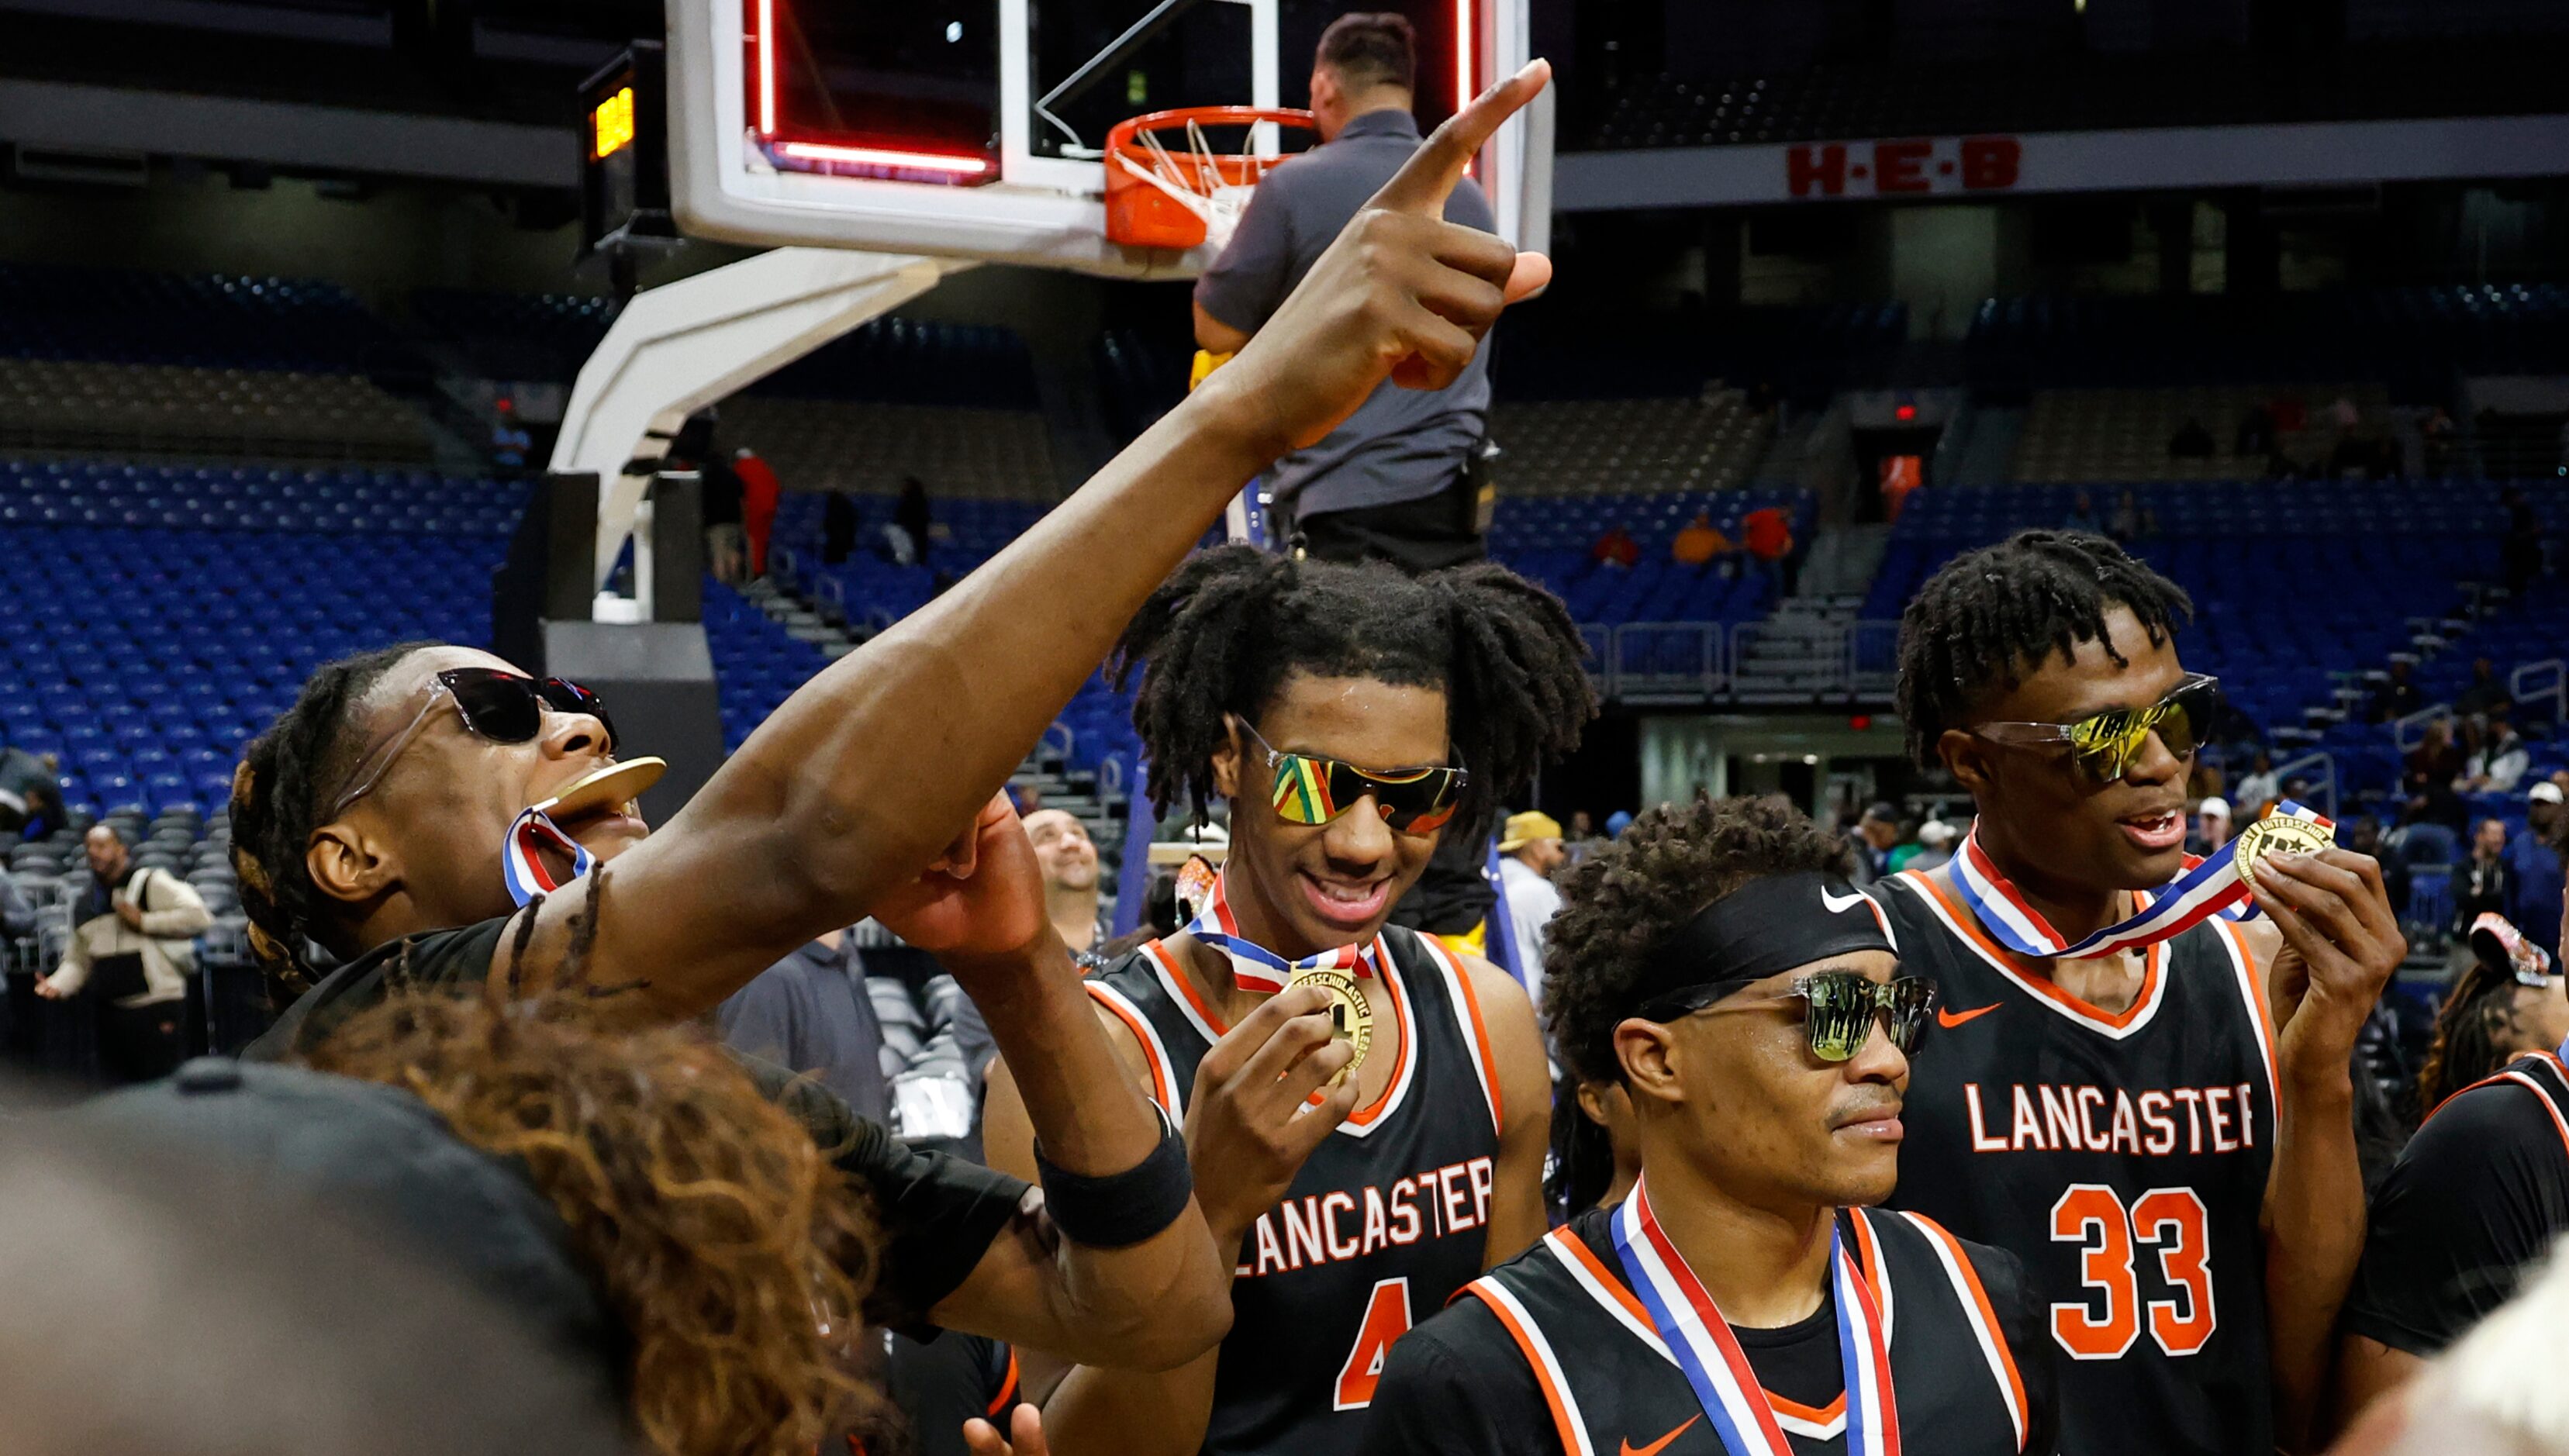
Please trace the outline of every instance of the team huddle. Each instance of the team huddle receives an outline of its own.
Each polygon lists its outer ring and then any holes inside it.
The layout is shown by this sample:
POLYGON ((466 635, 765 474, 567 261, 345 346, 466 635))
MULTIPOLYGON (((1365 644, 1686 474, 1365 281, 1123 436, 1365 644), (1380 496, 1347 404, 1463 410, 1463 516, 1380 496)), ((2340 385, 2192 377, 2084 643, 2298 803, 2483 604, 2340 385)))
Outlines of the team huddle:
MULTIPOLYGON (((1543 283, 1549 264, 1441 214, 1478 142, 1544 84, 1538 64, 1441 127, 1221 372, 992 562, 796 693, 667 827, 565 795, 623 749, 593 698, 464 648, 406 647, 326 668, 242 767, 233 808, 245 900, 286 1013, 259 1056, 354 1068, 346 1027, 400 1043, 379 1007, 420 988, 559 999, 619 1028, 684 1022, 820 932, 872 914, 954 971, 998 1043, 984 1118, 987 1169, 909 1150, 805 1083, 781 1090, 867 1208, 788 1251, 826 1274, 760 1313, 810 1345, 815 1310, 850 1312, 988 1372, 965 1437, 976 1452, 1604 1456, 2312 1451, 2421 1350, 2341 1319, 2368 1238, 2349 1066, 2367 1017, 2405 948, 2376 866, 2298 807, 2207 861, 2186 854, 2185 780, 2219 690, 2180 661, 2185 594, 2101 537, 2033 532, 1954 560, 1922 588, 1903 621, 1899 703, 1914 758, 1952 773, 1979 816, 1949 864, 1856 887, 1843 841, 1776 799, 1653 808, 1567 873, 1537 986, 1390 917, 1448 837, 1478 837, 1595 714, 1576 624, 1549 592, 1491 563, 1420 573, 1195 545, 1244 481, 1339 424, 1377 384, 1451 381, 1505 306, 1543 283), (994 791, 1100 661, 1136 677, 1151 796, 1163 813, 1228 805, 1228 856, 1187 895, 1183 928, 1082 973, 1045 914, 1024 837, 994 791)), ((779 1394, 741 1449, 807 1450, 845 1428, 812 1390, 779 1394)), ((622 1386, 646 1435, 673 1450, 708 1433, 654 1411, 657 1374, 639 1363, 622 1386)), ((412 1078, 426 1052, 373 1059, 412 1078)), ((2537 1092, 2569 1107, 2555 1062, 2537 1092)))

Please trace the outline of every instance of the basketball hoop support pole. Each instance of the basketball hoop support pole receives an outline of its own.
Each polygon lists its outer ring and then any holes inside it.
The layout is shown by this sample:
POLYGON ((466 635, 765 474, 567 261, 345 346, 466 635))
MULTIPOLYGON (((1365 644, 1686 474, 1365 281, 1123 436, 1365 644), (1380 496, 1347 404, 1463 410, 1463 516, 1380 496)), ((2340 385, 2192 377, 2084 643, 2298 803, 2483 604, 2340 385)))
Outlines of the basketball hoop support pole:
MULTIPOLYGON (((823 248, 783 247, 639 293, 631 299, 578 374, 550 465, 553 474, 594 474, 599 482, 593 592, 604 588, 625 541, 633 535, 645 492, 688 416, 928 290, 947 274, 974 266, 969 260, 823 248)), ((644 620, 651 614, 648 600, 638 603, 644 620)))

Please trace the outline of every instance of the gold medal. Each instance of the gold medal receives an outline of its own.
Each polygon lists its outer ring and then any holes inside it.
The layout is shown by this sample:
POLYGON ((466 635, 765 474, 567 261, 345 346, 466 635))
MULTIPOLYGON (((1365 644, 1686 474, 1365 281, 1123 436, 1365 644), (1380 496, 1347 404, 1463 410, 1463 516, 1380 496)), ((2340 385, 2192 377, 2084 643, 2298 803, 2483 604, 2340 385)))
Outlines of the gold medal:
POLYGON ((2315 854, 2330 848, 2335 840, 2333 828, 2277 813, 2248 825, 2236 838, 2234 855, 2239 877, 2254 885, 2253 871, 2259 861, 2276 854, 2315 854))
POLYGON ((1362 987, 1354 978, 1334 968, 1318 967, 1299 972, 1287 982, 1286 990, 1305 985, 1317 986, 1328 994, 1332 1040, 1348 1042, 1353 1054, 1347 1066, 1326 1085, 1334 1088, 1361 1065, 1369 1050, 1372 1031, 1372 1014, 1362 987))
POLYGON ((565 817, 606 805, 621 805, 627 808, 665 775, 668 766, 663 758, 643 756, 610 764, 571 783, 553 797, 533 807, 540 812, 556 817, 565 817))

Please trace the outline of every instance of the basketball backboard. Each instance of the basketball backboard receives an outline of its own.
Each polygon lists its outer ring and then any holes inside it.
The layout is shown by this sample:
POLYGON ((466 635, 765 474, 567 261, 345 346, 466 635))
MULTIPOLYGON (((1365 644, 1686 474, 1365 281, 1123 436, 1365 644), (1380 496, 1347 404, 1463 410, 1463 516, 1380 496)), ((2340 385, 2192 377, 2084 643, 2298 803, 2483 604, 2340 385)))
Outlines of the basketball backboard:
MULTIPOLYGON (((1268 0, 925 0, 891 6, 837 0, 670 0, 668 46, 671 207, 686 234, 749 244, 825 246, 1015 262, 1121 277, 1190 276, 1211 260, 1213 244, 1184 251, 1124 247, 1105 236, 1106 134, 1118 121, 1146 112, 1219 105, 1302 107, 1319 30, 1349 5, 1268 0)), ((1472 95, 1528 60, 1527 0, 1363 1, 1408 12, 1419 36, 1418 120, 1432 128, 1472 95)), ((1521 246, 1543 247, 1548 234, 1551 162, 1550 94, 1495 136, 1474 167, 1507 234, 1521 246)), ((1273 151, 1274 135, 1244 136, 1241 146, 1273 151)))

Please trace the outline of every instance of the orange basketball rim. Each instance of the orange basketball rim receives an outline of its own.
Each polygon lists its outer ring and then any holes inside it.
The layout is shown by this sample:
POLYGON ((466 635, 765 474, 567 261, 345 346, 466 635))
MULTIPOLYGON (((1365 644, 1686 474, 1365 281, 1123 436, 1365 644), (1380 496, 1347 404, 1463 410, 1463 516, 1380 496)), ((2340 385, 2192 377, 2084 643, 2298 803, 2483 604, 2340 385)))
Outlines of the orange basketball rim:
POLYGON ((1257 184, 1290 155, 1262 155, 1255 151, 1262 122, 1317 134, 1314 120, 1308 111, 1247 107, 1198 107, 1152 113, 1120 123, 1110 132, 1106 146, 1105 230, 1111 240, 1127 245, 1180 250, 1227 241, 1257 184), (1209 128, 1248 128, 1249 140, 1240 153, 1217 152, 1205 136, 1209 128), (1176 146, 1162 139, 1161 133, 1182 133, 1176 146))

